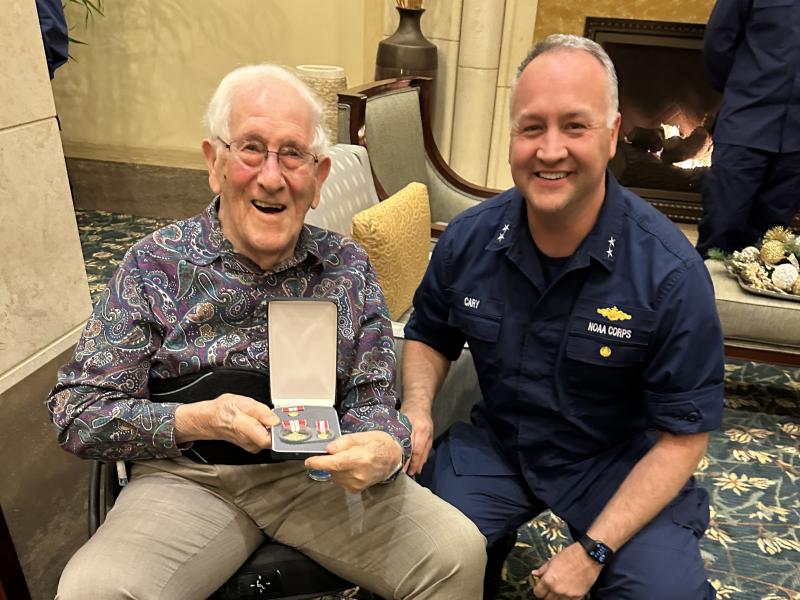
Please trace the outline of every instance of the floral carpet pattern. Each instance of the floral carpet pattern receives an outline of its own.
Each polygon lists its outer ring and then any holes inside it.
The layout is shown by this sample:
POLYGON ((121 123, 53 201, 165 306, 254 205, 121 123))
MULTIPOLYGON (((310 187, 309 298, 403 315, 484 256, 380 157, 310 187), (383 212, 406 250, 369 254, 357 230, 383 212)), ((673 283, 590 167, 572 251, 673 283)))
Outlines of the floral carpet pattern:
MULTIPOLYGON (((800 370, 740 361, 728 361, 726 365, 726 406, 722 427, 711 434, 708 452, 695 474, 699 482, 710 493, 712 510, 711 524, 700 544, 709 576, 720 600, 800 600, 800 370)), ((170 221, 97 211, 75 210, 92 298, 96 301, 127 248, 143 236, 170 221)), ((517 544, 506 562, 499 600, 520 600, 533 598, 526 578, 530 571, 571 542, 567 527, 551 513, 544 513, 521 529, 517 544)))

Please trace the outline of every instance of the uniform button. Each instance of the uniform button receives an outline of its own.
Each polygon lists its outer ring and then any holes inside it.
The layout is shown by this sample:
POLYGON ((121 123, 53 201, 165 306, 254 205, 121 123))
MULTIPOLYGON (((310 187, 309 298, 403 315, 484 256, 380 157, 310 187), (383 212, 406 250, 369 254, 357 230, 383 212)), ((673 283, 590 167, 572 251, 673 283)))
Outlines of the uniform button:
POLYGON ((695 422, 699 420, 700 416, 698 412, 693 411, 693 412, 688 413, 685 417, 686 420, 691 422, 695 422))

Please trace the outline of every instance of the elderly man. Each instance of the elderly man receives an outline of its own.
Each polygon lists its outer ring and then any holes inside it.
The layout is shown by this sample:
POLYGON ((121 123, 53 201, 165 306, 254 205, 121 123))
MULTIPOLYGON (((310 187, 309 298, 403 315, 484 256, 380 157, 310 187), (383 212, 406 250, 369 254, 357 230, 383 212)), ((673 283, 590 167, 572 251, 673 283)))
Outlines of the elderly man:
POLYGON ((405 331, 403 411, 413 423, 410 474, 420 472, 431 447, 430 404, 449 367, 467 340, 477 369, 483 398, 473 410, 471 421, 451 427, 422 473, 423 482, 474 520, 494 549, 507 534, 548 507, 568 523, 575 541, 533 571, 535 596, 549 600, 582 598, 590 589, 593 600, 632 599, 666 600, 714 598, 700 557, 699 542, 710 518, 706 493, 695 486, 692 474, 706 450, 708 431, 720 425, 723 402, 722 338, 709 277, 699 256, 675 226, 643 200, 621 187, 606 168, 615 151, 619 128, 616 73, 602 47, 585 38, 556 34, 539 43, 522 63, 512 88, 510 162, 515 187, 454 218, 438 243, 414 302, 415 312, 405 331))
POLYGON ((302 83, 281 67, 262 65, 239 68, 223 78, 207 110, 209 136, 202 145, 215 198, 202 215, 163 228, 132 246, 91 316, 71 362, 62 369, 48 403, 63 448, 84 458, 134 461, 132 477, 97 533, 72 558, 61 577, 58 598, 206 598, 227 580, 268 535, 309 555, 329 570, 387 598, 479 598, 486 543, 470 520, 398 471, 409 454, 409 425, 396 410, 394 341, 380 289, 365 252, 350 239, 304 224, 305 213, 318 205, 322 185, 330 169, 319 103, 302 83), (213 367, 243 367, 269 372, 266 307, 271 298, 329 298, 338 306, 337 403, 344 435, 327 447, 329 454, 300 461, 265 464, 210 464, 191 451, 195 441, 221 440, 230 444, 231 456, 271 448, 269 427, 280 421, 267 405, 246 396, 224 393, 211 400, 181 404, 151 401, 150 389, 158 383, 213 367), (306 468, 328 470, 337 485, 318 483, 306 477, 306 468))

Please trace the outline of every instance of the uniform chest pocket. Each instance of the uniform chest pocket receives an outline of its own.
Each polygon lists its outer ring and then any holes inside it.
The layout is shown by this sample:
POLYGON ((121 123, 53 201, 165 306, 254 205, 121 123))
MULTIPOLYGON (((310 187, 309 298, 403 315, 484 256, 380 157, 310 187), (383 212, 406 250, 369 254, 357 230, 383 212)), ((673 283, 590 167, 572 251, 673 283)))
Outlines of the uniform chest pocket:
POLYGON ((579 301, 573 313, 561 365, 561 377, 574 412, 584 413, 594 408, 600 409, 604 406, 598 400, 623 405, 626 398, 637 398, 654 324, 654 315, 652 311, 589 301, 579 301))
POLYGON ((451 288, 447 290, 450 300, 450 309, 448 315, 448 324, 463 332, 468 342, 472 340, 494 343, 499 338, 502 321, 503 306, 499 303, 473 294, 451 288))

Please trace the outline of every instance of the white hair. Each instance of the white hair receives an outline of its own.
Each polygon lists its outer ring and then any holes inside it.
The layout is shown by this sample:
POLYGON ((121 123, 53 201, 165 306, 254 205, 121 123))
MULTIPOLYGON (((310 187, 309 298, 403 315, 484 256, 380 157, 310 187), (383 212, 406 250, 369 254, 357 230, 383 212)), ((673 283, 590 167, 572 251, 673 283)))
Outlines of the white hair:
POLYGON ((584 51, 595 57, 604 69, 608 83, 607 90, 607 96, 609 111, 607 118, 607 124, 609 128, 613 127, 619 105, 618 92, 618 80, 615 68, 609 56, 600 44, 587 38, 570 34, 551 34, 534 46, 519 66, 511 85, 511 101, 513 105, 513 97, 520 78, 525 68, 537 57, 549 52, 562 50, 584 51))
POLYGON ((229 141, 230 130, 229 123, 232 101, 236 94, 244 89, 251 89, 261 86, 269 86, 271 80, 279 80, 288 84, 300 94, 310 107, 314 121, 313 125, 314 137, 308 152, 318 155, 325 155, 330 144, 323 127, 323 107, 312 91, 291 71, 279 65, 265 63, 240 67, 227 74, 219 84, 209 103, 204 120, 212 139, 219 138, 229 141))

